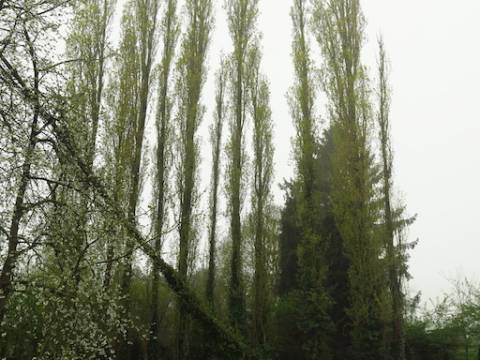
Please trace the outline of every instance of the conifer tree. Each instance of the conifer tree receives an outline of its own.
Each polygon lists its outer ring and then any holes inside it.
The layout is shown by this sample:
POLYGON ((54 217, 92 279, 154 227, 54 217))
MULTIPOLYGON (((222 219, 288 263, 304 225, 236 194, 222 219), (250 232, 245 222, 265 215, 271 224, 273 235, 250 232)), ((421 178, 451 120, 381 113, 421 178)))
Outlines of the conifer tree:
POLYGON ((364 20, 358 0, 326 0, 315 1, 314 18, 316 35, 324 57, 324 89, 329 99, 329 112, 333 128, 332 181, 332 205, 336 224, 344 242, 344 249, 349 261, 348 275, 351 305, 347 312, 351 321, 352 359, 363 359, 382 358, 385 354, 383 311, 383 300, 385 296, 384 268, 380 258, 382 247, 375 225, 378 221, 379 213, 375 190, 377 172, 373 164, 370 133, 372 118, 369 100, 369 87, 365 69, 361 62, 361 53, 364 36, 364 20))
POLYGON ((392 173, 393 155, 391 146, 391 132, 389 115, 391 98, 388 76, 389 68, 385 49, 383 39, 379 39, 378 78, 378 103, 377 124, 379 132, 382 174, 383 218, 385 245, 388 271, 388 281, 391 299, 392 335, 391 343, 392 351, 392 359, 397 360, 405 360, 405 354, 404 304, 405 297, 402 291, 402 276, 401 271, 403 256, 401 256, 401 249, 395 245, 395 233, 398 229, 398 224, 396 227, 395 212, 392 203, 392 188, 393 184, 392 173))
POLYGON ((297 206, 296 213, 299 228, 301 235, 297 250, 299 270, 299 283, 302 295, 302 301, 299 305, 300 327, 304 335, 304 344, 305 356, 312 358, 324 357, 329 355, 327 338, 329 325, 328 316, 329 297, 325 285, 326 271, 325 244, 319 231, 319 194, 315 176, 315 154, 317 146, 317 128, 314 110, 314 99, 316 95, 316 89, 313 79, 313 66, 310 56, 308 22, 309 9, 308 2, 304 0, 295 0, 291 10, 291 16, 294 30, 293 47, 293 58, 295 73, 295 83, 291 90, 290 97, 290 106, 296 129, 296 134, 294 140, 294 154, 298 176, 295 190, 297 198, 297 206))

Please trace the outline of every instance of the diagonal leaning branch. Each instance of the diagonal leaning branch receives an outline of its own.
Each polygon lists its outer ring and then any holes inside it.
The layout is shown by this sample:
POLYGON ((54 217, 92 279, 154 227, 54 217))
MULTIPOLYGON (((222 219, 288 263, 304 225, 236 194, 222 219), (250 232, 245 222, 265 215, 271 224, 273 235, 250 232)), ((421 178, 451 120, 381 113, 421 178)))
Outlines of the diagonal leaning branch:
MULTIPOLYGON (((186 308, 195 319, 201 322, 207 332, 218 339, 218 352, 228 354, 228 358, 240 358, 246 355, 250 359, 260 358, 248 346, 241 337, 215 317, 211 313, 198 297, 178 275, 175 269, 166 262, 154 249, 135 226, 125 216, 118 203, 110 197, 101 179, 95 175, 79 155, 71 134, 61 117, 53 114, 40 105, 39 113, 46 122, 51 125, 59 142, 82 172, 88 184, 97 191, 107 207, 117 216, 119 221, 142 250, 153 261, 165 278, 168 285, 177 295, 186 308)), ((1 65, 0 69, 3 74, 19 92, 25 101, 31 104, 35 104, 35 95, 16 70, 3 55, 0 55, 1 65)))
POLYGON ((87 181, 98 193, 105 203, 106 206, 117 215, 120 222, 146 255, 151 258, 165 278, 169 286, 177 295, 193 317, 200 321, 205 326, 207 330, 212 331, 227 348, 221 349, 231 354, 235 353, 244 354, 249 352, 247 345, 232 330, 228 328, 212 315, 202 302, 178 275, 175 269, 166 262, 163 259, 146 240, 134 224, 133 224, 126 218, 118 204, 109 196, 102 181, 90 171, 84 162, 79 158, 72 142, 71 137, 68 131, 65 127, 59 126, 58 122, 53 122, 54 131, 60 141, 83 173, 87 181))

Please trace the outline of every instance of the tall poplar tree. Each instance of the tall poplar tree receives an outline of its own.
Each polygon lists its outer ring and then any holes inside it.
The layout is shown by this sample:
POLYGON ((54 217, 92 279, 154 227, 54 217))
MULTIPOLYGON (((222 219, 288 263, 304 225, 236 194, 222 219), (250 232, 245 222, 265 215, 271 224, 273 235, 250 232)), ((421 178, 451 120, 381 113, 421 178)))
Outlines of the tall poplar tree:
MULTIPOLYGON (((137 224, 137 208, 141 190, 141 176, 140 171, 142 160, 144 135, 147 117, 147 111, 151 97, 151 85, 154 54, 157 46, 157 17, 160 4, 160 0, 131 0, 126 3, 122 20, 122 25, 124 29, 124 35, 129 37, 131 48, 125 49, 130 56, 126 57, 119 57, 119 68, 131 66, 128 77, 133 77, 131 83, 126 84, 129 88, 124 95, 128 95, 129 91, 133 92, 134 98, 119 99, 121 104, 132 102, 130 107, 126 109, 129 118, 127 123, 132 127, 132 146, 127 150, 132 154, 127 165, 128 170, 127 174, 129 183, 126 204, 128 218, 132 225, 137 224)), ((123 257, 122 272, 120 282, 120 288, 124 301, 123 305, 126 317, 130 311, 130 287, 131 283, 135 245, 134 241, 130 236, 126 236, 125 245, 123 251, 123 257)), ((123 339, 118 350, 122 358, 129 358, 132 350, 131 339, 123 339)), ((127 338, 131 337, 131 331, 127 332, 127 338)))
MULTIPOLYGON (((198 189, 197 174, 199 159, 197 132, 204 113, 204 108, 200 102, 202 88, 205 82, 206 72, 205 62, 213 24, 212 0, 187 0, 185 6, 187 17, 187 27, 182 39, 180 56, 177 66, 177 87, 178 109, 177 120, 179 152, 179 161, 178 190, 180 207, 179 212, 179 238, 178 271, 180 278, 186 282, 189 268, 190 258, 192 254, 191 249, 195 234, 194 221, 194 213, 198 189)), ((178 307, 178 320, 176 338, 176 355, 179 360, 188 356, 186 346, 187 314, 185 309, 180 303, 178 307)))
POLYGON ((249 79, 249 92, 250 102, 249 106, 253 123, 253 163, 252 204, 253 233, 254 241, 254 280, 253 290, 254 294, 253 317, 253 338, 257 345, 261 347, 267 343, 267 323, 269 307, 267 251, 268 221, 271 204, 271 189, 273 177, 273 154, 274 150, 272 139, 273 134, 270 104, 270 93, 268 83, 260 72, 260 64, 261 56, 258 47, 253 47, 251 53, 251 73, 249 79))
MULTIPOLYGON (((406 356, 405 351, 405 339, 404 316, 405 296, 402 290, 402 279, 404 275, 403 267, 405 268, 402 244, 395 244, 396 233, 405 225, 401 220, 399 224, 398 218, 401 214, 394 208, 392 203, 393 197, 392 193, 393 181, 392 171, 393 157, 391 138, 390 114, 391 92, 388 79, 389 73, 389 67, 383 39, 380 38, 378 42, 379 49, 378 62, 378 103, 377 124, 379 133, 381 162, 383 207, 383 233, 385 244, 388 275, 388 283, 390 292, 392 327, 392 335, 391 343, 392 359, 397 360, 404 360, 406 356)), ((409 219, 407 223, 412 221, 414 219, 409 219)))
POLYGON ((372 123, 371 107, 369 101, 369 87, 365 68, 361 62, 361 52, 363 43, 365 22, 360 7, 359 0, 319 0, 315 2, 314 17, 314 24, 316 35, 324 57, 324 72, 323 85, 329 100, 329 109, 333 130, 332 179, 332 205, 336 224, 344 242, 344 251, 349 261, 348 275, 351 305, 347 312, 351 320, 352 352, 350 356, 354 359, 381 359, 385 354, 383 312, 383 301, 385 294, 384 268, 380 258, 382 250, 382 244, 376 226, 379 216, 377 196, 375 190, 377 172, 373 165, 370 130, 372 123))
POLYGON ((295 186, 295 190, 297 198, 296 207, 296 213, 299 229, 301 233, 297 251, 299 271, 298 278, 299 284, 302 295, 302 301, 299 305, 300 327, 304 335, 304 344, 305 356, 312 358, 325 357, 329 354, 327 337, 329 324, 328 317, 329 298, 325 285, 326 272, 325 245, 320 235, 319 228, 320 211, 319 206, 319 194, 315 176, 315 153, 317 146, 317 128, 314 110, 314 101, 316 94, 315 84, 313 78, 314 72, 308 38, 309 6, 307 0, 295 0, 292 6, 291 15, 293 26, 293 58, 295 73, 295 83, 291 90, 290 97, 290 107, 296 130, 294 141, 294 155, 298 176, 295 186))
MULTIPOLYGON (((70 98, 70 105, 78 115, 71 118, 70 125, 77 133, 77 142, 82 150, 87 166, 93 169, 94 162, 97 154, 98 131, 103 121, 105 77, 108 46, 107 31, 111 20, 115 2, 111 0, 97 1, 87 0, 76 4, 74 11, 74 18, 71 32, 67 41, 67 56, 75 61, 69 64, 67 68, 69 79, 67 83, 67 91, 70 98)), ((69 203, 70 208, 60 210, 66 212, 70 211, 70 216, 65 217, 69 219, 64 222, 66 229, 68 220, 71 227, 77 229, 64 234, 67 248, 75 243, 72 272, 77 287, 81 279, 80 269, 86 256, 83 249, 91 240, 93 234, 89 230, 93 227, 93 223, 101 220, 92 218, 93 205, 90 199, 88 185, 84 184, 81 195, 71 189, 63 189, 62 194, 64 201, 69 203)), ((75 178, 79 175, 70 164, 64 162, 60 171, 66 178, 75 178)))
POLYGON ((67 53, 70 59, 80 59, 70 66, 72 82, 70 86, 72 98, 77 98, 82 102, 79 114, 85 117, 84 121, 88 126, 86 137, 86 161, 89 167, 93 166, 102 106, 102 100, 105 82, 107 42, 107 33, 115 3, 115 0, 107 0, 99 1, 87 0, 78 3, 75 10, 76 14, 73 24, 73 29, 69 39, 67 53))
MULTIPOLYGON (((124 16, 131 16, 132 25, 135 30, 136 42, 135 46, 136 64, 137 68, 134 72, 138 74, 137 93, 135 108, 136 108, 134 132, 134 136, 135 142, 132 150, 133 156, 130 166, 130 173, 131 181, 128 198, 128 212, 130 221, 135 224, 137 220, 136 217, 137 208, 140 192, 140 168, 142 160, 143 144, 148 105, 151 93, 151 81, 154 52, 157 45, 157 37, 155 36, 157 27, 157 17, 160 3, 159 0, 137 0, 127 2, 124 16)), ((126 255, 121 284, 123 294, 127 295, 129 290, 132 276, 132 264, 133 260, 134 244, 132 240, 127 238, 125 250, 126 255)), ((126 305, 128 309, 128 300, 126 305)))
MULTIPOLYGON (((160 67, 157 118, 156 124, 157 134, 155 198, 156 204, 154 223, 155 242, 154 246, 156 253, 161 254, 164 237, 163 233, 167 215, 167 203, 169 192, 168 183, 172 159, 171 152, 172 133, 171 114, 173 102, 171 98, 171 90, 169 86, 171 78, 172 66, 179 30, 179 26, 177 18, 177 0, 165 0, 165 10, 160 27, 162 32, 163 49, 160 67)), ((154 359, 158 358, 159 354, 159 348, 160 334, 158 333, 159 325, 159 302, 160 270, 157 265, 153 262, 151 278, 152 283, 151 298, 151 313, 149 347, 149 358, 154 359)))
POLYGON ((247 93, 246 88, 247 84, 248 62, 247 56, 256 32, 256 22, 258 10, 258 0, 228 0, 226 4, 227 8, 229 29, 234 48, 230 61, 231 67, 230 72, 232 114, 230 125, 230 136, 227 147, 228 156, 227 177, 228 208, 230 219, 230 233, 232 242, 231 261, 228 301, 230 319, 234 327, 241 330, 245 329, 245 294, 243 282, 241 248, 242 250, 242 213, 242 198, 244 190, 245 156, 244 142, 246 118, 247 93))
POLYGON ((228 105, 226 101, 227 71, 227 63, 225 59, 222 59, 221 64, 216 76, 216 88, 214 122, 210 128, 210 141, 212 148, 212 171, 210 199, 210 208, 209 247, 209 257, 208 275, 206 289, 206 297, 212 309, 214 309, 214 302, 216 275, 216 257, 217 241, 218 195, 220 178, 221 160, 221 155, 223 131, 228 105))
MULTIPOLYGON (((139 76, 137 50, 137 36, 133 14, 125 10, 122 18, 121 38, 112 78, 108 91, 109 106, 111 110, 111 118, 106 124, 105 147, 105 155, 112 191, 112 196, 116 202, 123 205, 124 215, 128 216, 128 200, 132 185, 130 173, 133 157, 132 150, 135 145, 135 136, 136 122, 138 110, 137 103, 139 95, 138 91, 139 85, 139 76)), ((115 221, 111 221, 112 236, 107 239, 107 249, 104 282, 104 286, 107 290, 111 286, 114 268, 114 258, 124 254, 124 244, 120 243, 127 235, 115 221)))

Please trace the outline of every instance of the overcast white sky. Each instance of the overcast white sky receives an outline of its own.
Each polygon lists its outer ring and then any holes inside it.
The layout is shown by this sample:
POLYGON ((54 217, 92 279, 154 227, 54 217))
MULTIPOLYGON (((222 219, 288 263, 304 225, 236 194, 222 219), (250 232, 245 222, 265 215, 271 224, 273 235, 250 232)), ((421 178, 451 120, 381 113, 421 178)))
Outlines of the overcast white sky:
MULTIPOLYGON (((367 43, 364 56, 368 65, 375 70, 376 36, 382 32, 392 65, 391 83, 393 88, 392 121, 395 156, 395 180, 397 189, 406 203, 410 214, 418 213, 418 219, 409 232, 410 241, 419 238, 419 245, 412 253, 410 268, 413 278, 409 285, 412 292, 422 291, 424 299, 437 297, 450 288, 450 280, 465 276, 475 279, 480 272, 480 171, 479 167, 480 143, 480 88, 480 21, 480 0, 363 0, 362 5, 367 21, 367 43)), ((263 35, 263 69, 271 83, 271 97, 275 129, 276 161, 276 183, 292 175, 290 141, 293 129, 285 95, 292 82, 293 70, 290 56, 291 26, 289 15, 291 0, 260 0, 259 28, 263 35)), ((205 94, 205 102, 210 108, 213 97, 212 75, 217 66, 216 60, 221 50, 229 52, 230 42, 222 6, 223 1, 218 1, 217 23, 210 53, 210 72, 205 94)), ((209 149, 204 155, 203 167, 208 165, 209 153, 209 149)), ((282 202, 282 193, 275 187, 277 201, 282 202)), ((211 123, 210 110, 203 123, 211 123)))

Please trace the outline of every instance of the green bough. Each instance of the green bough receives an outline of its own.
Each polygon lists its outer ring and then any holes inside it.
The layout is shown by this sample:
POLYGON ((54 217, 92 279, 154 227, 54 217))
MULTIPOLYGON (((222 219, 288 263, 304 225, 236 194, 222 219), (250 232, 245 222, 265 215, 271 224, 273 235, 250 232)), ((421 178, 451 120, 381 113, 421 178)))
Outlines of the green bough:
MULTIPOLYGON (((97 191, 107 208, 118 216, 118 220, 139 247, 159 268, 171 290, 174 291, 190 314, 202 324, 209 335, 215 336, 218 340, 218 347, 215 351, 226 359, 261 359, 262 357, 258 354, 244 341, 240 335, 216 318, 198 297, 178 275, 176 270, 161 257, 147 241, 137 228, 125 216, 118 203, 110 197, 101 179, 95 175, 79 155, 72 137, 67 125, 63 123, 62 116, 56 116, 46 110, 43 106, 36 104, 39 108, 39 113, 52 128, 58 142, 79 168, 85 177, 86 182, 97 191)), ((0 67, 3 76, 9 79, 13 87, 17 89, 25 101, 33 105, 36 103, 36 98, 33 92, 15 69, 4 56, 0 54, 0 60, 5 67, 0 67)))

